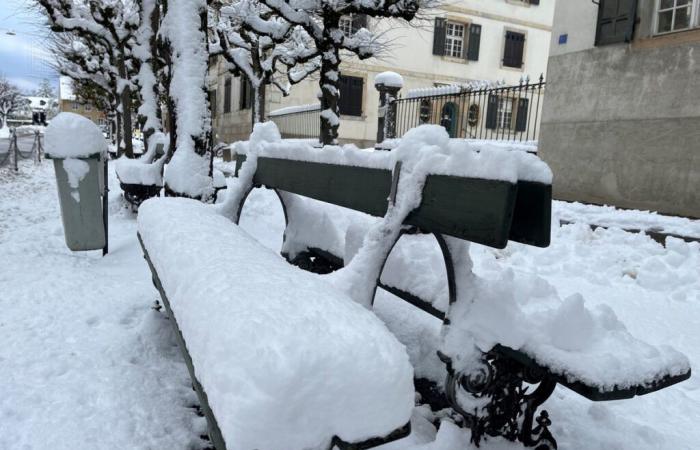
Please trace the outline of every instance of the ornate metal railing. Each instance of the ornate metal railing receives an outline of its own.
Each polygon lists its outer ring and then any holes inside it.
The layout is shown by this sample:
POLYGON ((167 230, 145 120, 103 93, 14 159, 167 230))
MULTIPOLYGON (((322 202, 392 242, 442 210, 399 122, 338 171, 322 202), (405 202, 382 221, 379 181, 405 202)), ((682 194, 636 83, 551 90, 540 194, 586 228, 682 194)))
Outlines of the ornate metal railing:
POLYGON ((465 138, 495 140, 511 140, 524 141, 537 139, 541 117, 542 101, 545 85, 544 77, 540 75, 539 82, 531 83, 526 79, 522 79, 518 85, 477 88, 460 87, 436 88, 432 90, 435 94, 429 89, 423 90, 427 95, 413 91, 407 97, 396 99, 395 136, 400 137, 410 129, 422 124, 435 124, 444 126, 452 138, 465 138))

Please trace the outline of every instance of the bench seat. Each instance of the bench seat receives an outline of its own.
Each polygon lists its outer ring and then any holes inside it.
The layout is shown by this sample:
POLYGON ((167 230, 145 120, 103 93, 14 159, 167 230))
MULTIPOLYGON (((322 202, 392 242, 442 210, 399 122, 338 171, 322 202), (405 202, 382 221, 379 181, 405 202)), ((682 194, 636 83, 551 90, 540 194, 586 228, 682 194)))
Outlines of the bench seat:
POLYGON ((414 402, 413 371, 405 349, 374 314, 353 301, 320 277, 290 265, 219 213, 217 207, 182 198, 158 198, 145 201, 139 210, 138 223, 139 236, 159 289, 186 346, 186 354, 195 383, 199 383, 227 448, 247 450, 320 448, 334 438, 353 443, 389 435, 408 424, 414 402))

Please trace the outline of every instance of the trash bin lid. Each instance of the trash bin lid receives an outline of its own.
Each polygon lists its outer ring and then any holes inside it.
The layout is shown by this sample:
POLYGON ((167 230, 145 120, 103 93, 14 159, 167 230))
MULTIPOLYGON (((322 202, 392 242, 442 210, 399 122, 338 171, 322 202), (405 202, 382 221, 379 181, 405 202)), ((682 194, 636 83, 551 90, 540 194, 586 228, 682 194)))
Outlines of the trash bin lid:
POLYGON ((89 119, 74 113, 63 112, 54 117, 45 132, 45 149, 46 157, 54 159, 79 158, 94 158, 107 153, 107 143, 98 126, 89 119))

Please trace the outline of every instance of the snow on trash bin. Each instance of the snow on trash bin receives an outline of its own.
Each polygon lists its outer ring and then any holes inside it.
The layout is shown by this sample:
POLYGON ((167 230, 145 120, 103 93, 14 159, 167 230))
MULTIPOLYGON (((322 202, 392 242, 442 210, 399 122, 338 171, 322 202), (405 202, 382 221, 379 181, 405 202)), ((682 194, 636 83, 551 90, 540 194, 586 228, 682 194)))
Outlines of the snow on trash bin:
POLYGON ((79 115, 65 112, 56 116, 45 131, 46 157, 54 161, 59 200, 66 243, 69 248, 74 251, 104 249, 106 242, 102 198, 104 191, 104 167, 107 150, 107 144, 99 128, 91 120, 79 115))

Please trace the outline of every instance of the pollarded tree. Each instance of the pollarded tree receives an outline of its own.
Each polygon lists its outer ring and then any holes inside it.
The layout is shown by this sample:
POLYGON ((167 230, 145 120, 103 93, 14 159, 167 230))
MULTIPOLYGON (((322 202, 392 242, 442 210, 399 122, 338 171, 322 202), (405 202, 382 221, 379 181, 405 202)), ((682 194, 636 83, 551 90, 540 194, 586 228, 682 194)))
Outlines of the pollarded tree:
POLYGON ((366 28, 361 28, 348 35, 340 26, 341 18, 350 14, 384 18, 396 18, 410 21, 415 17, 421 7, 425 6, 431 0, 261 0, 259 1, 290 23, 302 27, 315 44, 315 53, 321 57, 321 69, 319 83, 321 94, 321 144, 333 144, 337 142, 339 122, 339 67, 341 60, 340 55, 341 51, 347 51, 361 59, 373 57, 382 47, 382 42, 366 28))
POLYGON ((133 157, 131 116, 132 112, 131 75, 131 47, 140 22, 139 6, 136 0, 105 0, 101 1, 85 0, 36 0, 46 13, 50 27, 56 33, 70 34, 80 39, 89 51, 103 50, 103 53, 93 53, 94 58, 103 66, 110 65, 109 72, 117 73, 116 91, 119 98, 123 125, 122 130, 123 138, 120 142, 120 151, 128 157, 133 157))
POLYGON ((287 21, 257 0, 240 0, 220 8, 216 28, 216 45, 212 46, 212 54, 221 54, 229 65, 229 70, 237 74, 243 74, 250 82, 253 92, 253 123, 261 122, 264 118, 265 86, 274 85, 284 96, 288 95, 291 85, 298 83, 320 68, 318 53, 315 49, 313 42, 303 28, 287 21))
POLYGON ((21 108, 29 102, 22 94, 18 88, 10 82, 4 76, 0 75, 0 128, 3 128, 7 126, 7 118, 14 112, 21 108))
POLYGON ((210 160, 206 157, 211 128, 211 120, 206 88, 206 77, 209 53, 207 39, 207 4, 205 0, 168 0, 167 11, 161 23, 159 37, 170 50, 171 58, 169 96, 175 111, 177 132, 176 149, 171 159, 165 174, 166 194, 185 196, 205 200, 213 194, 210 160))

